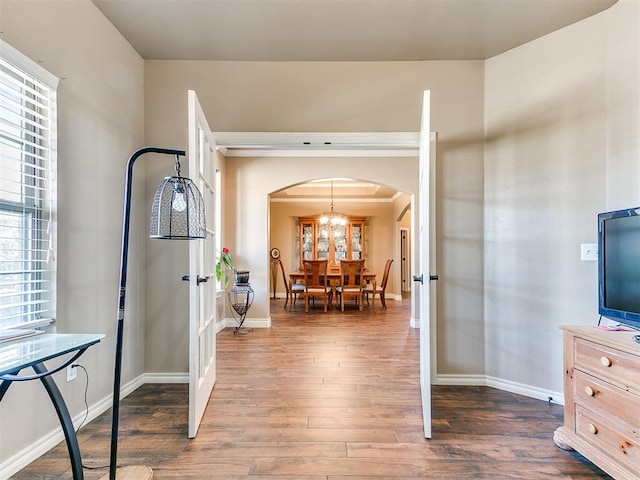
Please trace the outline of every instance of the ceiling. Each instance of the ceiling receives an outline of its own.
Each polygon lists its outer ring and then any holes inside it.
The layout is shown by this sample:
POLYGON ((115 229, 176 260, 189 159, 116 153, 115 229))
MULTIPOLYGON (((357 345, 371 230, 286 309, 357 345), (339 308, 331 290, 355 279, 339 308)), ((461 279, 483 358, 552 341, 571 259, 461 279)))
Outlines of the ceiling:
MULTIPOLYGON (((618 0, 91 0, 144 59, 250 61, 417 61, 440 60, 483 60, 494 56, 607 9, 618 0)), ((389 202, 398 192, 383 186, 336 179, 333 186, 336 199, 368 198, 389 202)), ((288 188, 271 196, 276 201, 330 198, 331 184, 325 180, 288 188)), ((335 148, 346 140, 338 138, 313 139, 335 148)), ((256 145, 234 145, 240 149, 256 145)))
POLYGON ((145 59, 259 61, 413 61, 436 60, 483 60, 593 15, 610 7, 617 0, 91 0, 145 59))
POLYGON ((369 199, 380 202, 385 201, 391 201, 397 197, 398 193, 395 189, 376 184, 342 178, 334 178, 315 181, 292 186, 271 194, 270 196, 271 200, 280 201, 311 201, 316 200, 328 203, 333 199, 337 201, 347 201, 357 199, 360 203, 364 199, 369 199))

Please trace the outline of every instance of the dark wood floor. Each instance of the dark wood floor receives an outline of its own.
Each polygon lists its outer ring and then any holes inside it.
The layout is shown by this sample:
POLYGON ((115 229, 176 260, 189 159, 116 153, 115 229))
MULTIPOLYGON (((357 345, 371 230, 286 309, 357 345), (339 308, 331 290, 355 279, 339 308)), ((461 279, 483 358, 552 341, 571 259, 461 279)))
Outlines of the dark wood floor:
MULTIPOLYGON (((419 332, 408 327, 409 302, 388 301, 388 311, 352 308, 344 313, 334 310, 324 314, 319 306, 306 315, 301 301, 291 313, 282 311, 282 300, 272 300, 273 327, 269 329, 257 329, 234 337, 232 328, 218 334, 218 379, 196 439, 187 439, 187 385, 145 385, 122 401, 119 463, 123 465, 142 464, 152 466, 155 479, 295 480, 452 479, 592 479, 610 478, 579 455, 556 448, 552 439, 554 430, 562 423, 563 407, 486 387, 433 386, 433 438, 427 441, 423 435, 418 369, 419 332)), ((79 439, 85 465, 100 466, 109 463, 109 411, 81 429, 79 439)), ((15 475, 14 479, 71 479, 66 448, 63 443, 15 475)), ((106 469, 85 470, 85 479, 98 479, 106 469)))

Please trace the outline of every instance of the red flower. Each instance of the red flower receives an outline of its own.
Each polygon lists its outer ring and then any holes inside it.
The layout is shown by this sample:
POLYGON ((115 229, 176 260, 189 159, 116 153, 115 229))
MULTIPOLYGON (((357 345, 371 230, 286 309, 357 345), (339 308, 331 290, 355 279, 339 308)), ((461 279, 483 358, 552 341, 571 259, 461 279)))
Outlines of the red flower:
POLYGON ((216 276, 218 281, 221 281, 224 276, 225 282, 224 281, 225 288, 229 281, 229 277, 225 275, 225 272, 235 271, 232 260, 232 257, 228 248, 227 247, 223 247, 219 258, 216 264, 216 276))

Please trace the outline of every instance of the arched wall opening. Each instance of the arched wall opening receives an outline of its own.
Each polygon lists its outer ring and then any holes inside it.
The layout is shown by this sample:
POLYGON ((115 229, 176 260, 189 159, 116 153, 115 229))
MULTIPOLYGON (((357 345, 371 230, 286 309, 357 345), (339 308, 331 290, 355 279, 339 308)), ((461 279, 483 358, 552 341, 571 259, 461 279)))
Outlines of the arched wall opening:
MULTIPOLYGON (((333 202, 334 214, 349 217, 365 218, 365 225, 363 243, 363 254, 367 269, 378 274, 381 279, 386 259, 394 259, 387 289, 387 298, 402 301, 402 292, 400 272, 402 254, 401 231, 404 224, 405 232, 411 234, 410 213, 411 193, 400 190, 395 186, 360 178, 352 178, 347 181, 343 178, 335 179, 336 188, 332 177, 321 178, 309 178, 297 184, 284 186, 269 195, 269 248, 278 248, 285 272, 298 271, 301 265, 301 235, 299 218, 316 218, 329 212, 333 202), (328 189, 329 181, 333 192, 331 197, 328 189), (326 186, 323 191, 321 184, 326 186)), ((269 292, 273 297, 285 298, 285 287, 281 272, 271 269, 269 292)))

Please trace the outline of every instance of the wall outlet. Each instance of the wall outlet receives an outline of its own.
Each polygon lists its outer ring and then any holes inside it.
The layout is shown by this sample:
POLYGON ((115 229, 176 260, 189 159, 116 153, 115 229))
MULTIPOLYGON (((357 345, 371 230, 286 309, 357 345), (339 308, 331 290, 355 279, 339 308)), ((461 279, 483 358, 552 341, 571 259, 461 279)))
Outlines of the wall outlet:
POLYGON ((74 365, 69 365, 66 370, 67 374, 67 382, 69 382, 73 380, 77 377, 77 367, 73 366, 74 365))
POLYGON ((598 261, 598 244, 581 244, 581 261, 598 261))

